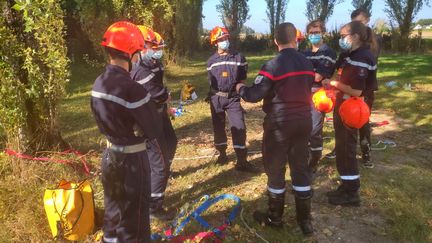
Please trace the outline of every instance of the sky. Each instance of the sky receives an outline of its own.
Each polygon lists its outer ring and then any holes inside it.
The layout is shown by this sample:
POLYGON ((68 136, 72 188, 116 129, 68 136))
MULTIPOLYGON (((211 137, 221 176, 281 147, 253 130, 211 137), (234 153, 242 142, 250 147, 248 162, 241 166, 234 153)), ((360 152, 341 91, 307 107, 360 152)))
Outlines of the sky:
MULTIPOLYGON (((266 13, 266 5, 265 0, 249 0, 249 13, 251 17, 244 25, 249 26, 257 32, 264 33, 269 33, 269 25, 266 21, 267 18, 266 13)), ((308 21, 305 15, 306 5, 306 1, 289 0, 285 21, 293 23, 298 28, 304 31, 308 21)), ((333 14, 329 19, 326 25, 328 29, 332 30, 350 21, 350 15, 353 8, 351 4, 351 0, 346 0, 342 3, 336 5, 333 14)), ((219 2, 219 0, 205 0, 203 8, 203 27, 206 29, 211 29, 215 26, 222 25, 219 14, 216 10, 216 6, 219 2)), ((372 8, 372 15, 370 23, 373 24, 378 18, 388 20, 385 11, 384 13, 385 4, 385 0, 374 0, 372 8)), ((424 18, 432 18, 432 7, 424 5, 423 7, 417 15, 414 21, 424 18)))

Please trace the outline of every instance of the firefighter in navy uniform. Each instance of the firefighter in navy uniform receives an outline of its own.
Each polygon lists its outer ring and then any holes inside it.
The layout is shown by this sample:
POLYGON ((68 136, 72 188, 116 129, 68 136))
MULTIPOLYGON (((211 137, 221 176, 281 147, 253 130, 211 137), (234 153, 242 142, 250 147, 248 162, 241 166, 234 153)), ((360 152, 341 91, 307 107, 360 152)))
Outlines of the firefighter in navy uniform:
POLYGON ((144 40, 137 26, 128 22, 117 22, 110 26, 104 34, 102 43, 110 59, 105 71, 95 80, 91 94, 91 108, 100 132, 107 137, 107 149, 103 152, 102 165, 102 182, 104 190, 104 204, 105 208, 103 229, 104 233, 103 242, 150 242, 149 210, 150 188, 150 171, 147 153, 147 140, 157 137, 161 131, 160 122, 156 120, 156 107, 150 98, 150 94, 140 85, 132 80, 129 75, 132 63, 136 61, 138 54, 144 47, 144 40), (140 136, 136 135, 136 130, 140 130, 140 136))
POLYGON ((130 74, 132 79, 140 84, 150 93, 152 101, 156 103, 160 121, 164 130, 157 139, 148 141, 148 153, 151 171, 151 190, 150 213, 150 218, 157 218, 163 220, 169 220, 175 217, 175 211, 167 211, 163 206, 164 197, 170 173, 170 166, 175 154, 177 143, 177 139, 168 114, 167 107, 167 103, 170 99, 169 90, 164 86, 163 79, 163 66, 160 60, 163 46, 163 39, 151 29, 145 26, 139 25, 139 28, 144 37, 146 49, 140 53, 139 60, 133 67, 130 74))
MULTIPOLYGON (((315 79, 312 88, 312 94, 322 88, 322 81, 327 78, 327 79, 332 77, 334 70, 334 65, 336 61, 336 53, 327 45, 323 41, 323 35, 325 32, 325 27, 322 21, 316 20, 309 23, 306 27, 308 38, 312 45, 312 49, 306 50, 304 53, 307 59, 311 61, 314 67, 315 75, 315 79)), ((309 143, 310 149, 309 166, 312 170, 315 174, 320 158, 321 159, 323 147, 323 140, 322 136, 325 113, 319 111, 312 107, 312 122, 313 126, 309 143)))
POLYGON ((357 136, 358 129, 350 128, 343 124, 339 108, 344 101, 352 96, 358 97, 363 96, 367 90, 367 83, 376 83, 376 59, 370 50, 374 43, 372 30, 361 23, 357 21, 353 21, 341 28, 340 32, 341 38, 339 42, 340 47, 346 52, 342 62, 340 76, 338 81, 323 80, 323 85, 333 87, 337 92, 334 113, 334 121, 336 144, 335 143, 337 169, 339 173, 342 183, 336 190, 327 193, 329 203, 336 205, 351 206, 358 206, 360 203, 360 197, 358 192, 360 187, 360 178, 357 159, 356 158, 357 136))
POLYGON ((312 192, 310 184, 311 180, 311 173, 307 163, 308 153, 308 144, 312 128, 311 109, 311 90, 315 75, 311 62, 303 55, 297 51, 296 29, 292 23, 282 23, 275 29, 275 43, 278 47, 280 53, 264 65, 256 78, 252 87, 246 87, 243 83, 237 84, 237 90, 242 98, 248 102, 258 102, 264 98, 263 110, 266 114, 263 126, 264 130, 262 150, 265 171, 268 178, 267 186, 269 199, 267 212, 254 211, 254 218, 261 224, 278 227, 283 225, 282 219, 284 208, 285 190, 285 179, 286 163, 288 162, 290 169, 293 189, 295 193, 296 219, 304 235, 313 235, 313 228, 311 222, 311 204, 312 192))
POLYGON ((240 98, 236 92, 235 85, 245 81, 247 77, 247 63, 245 57, 238 53, 229 50, 229 34, 226 28, 220 27, 216 27, 211 31, 210 40, 212 45, 217 45, 217 52, 209 58, 207 64, 208 78, 210 86, 208 97, 210 104, 212 120, 214 132, 214 143, 216 148, 219 152, 219 156, 217 160, 217 164, 224 164, 229 161, 226 154, 227 144, 227 136, 225 130, 226 112, 230 123, 234 150, 237 157, 236 170, 248 172, 256 172, 259 170, 247 161, 246 134, 246 129, 244 117, 244 111, 240 103, 240 98))
MULTIPOLYGON (((371 160, 371 128, 369 120, 363 127, 359 129, 359 136, 360 144, 362 155, 362 160, 364 168, 372 168, 375 166, 371 160)), ((363 95, 364 100, 369 107, 371 112, 375 97, 375 93, 378 89, 378 84, 376 79, 371 82, 366 84, 366 90, 363 95)), ((358 21, 362 22, 366 26, 368 26, 370 19, 370 13, 366 10, 361 8, 354 10, 351 14, 351 21, 358 21)), ((378 63, 378 58, 381 52, 382 44, 382 37, 374 33, 374 37, 372 40, 372 45, 369 46, 370 50, 378 63)), ((343 70, 340 67, 344 61, 344 59, 348 56, 348 52, 343 52, 339 57, 336 64, 336 69, 343 70)), ((334 149, 330 154, 326 155, 326 157, 331 158, 335 158, 334 149)))

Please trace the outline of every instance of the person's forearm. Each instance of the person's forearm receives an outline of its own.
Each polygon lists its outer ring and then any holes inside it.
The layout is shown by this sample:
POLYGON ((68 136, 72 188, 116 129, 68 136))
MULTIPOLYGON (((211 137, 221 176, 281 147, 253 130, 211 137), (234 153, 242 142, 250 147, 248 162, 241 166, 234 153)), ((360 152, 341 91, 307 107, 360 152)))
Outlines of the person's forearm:
POLYGON ((332 81, 331 80, 330 85, 336 88, 344 93, 349 95, 358 97, 361 96, 362 92, 362 90, 353 89, 351 86, 347 85, 337 81, 332 81))

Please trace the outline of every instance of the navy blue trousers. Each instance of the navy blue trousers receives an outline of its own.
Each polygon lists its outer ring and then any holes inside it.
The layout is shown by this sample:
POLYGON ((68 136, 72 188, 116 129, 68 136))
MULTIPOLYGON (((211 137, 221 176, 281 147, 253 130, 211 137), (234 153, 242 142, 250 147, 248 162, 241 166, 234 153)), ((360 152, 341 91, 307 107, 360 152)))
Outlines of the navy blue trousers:
POLYGON ((103 154, 102 161, 102 183, 104 190, 104 207, 105 205, 103 232, 104 230, 104 241, 108 242, 114 240, 118 242, 150 242, 149 202, 150 196, 150 169, 147 154, 145 151, 132 154, 122 154, 106 149, 103 154))

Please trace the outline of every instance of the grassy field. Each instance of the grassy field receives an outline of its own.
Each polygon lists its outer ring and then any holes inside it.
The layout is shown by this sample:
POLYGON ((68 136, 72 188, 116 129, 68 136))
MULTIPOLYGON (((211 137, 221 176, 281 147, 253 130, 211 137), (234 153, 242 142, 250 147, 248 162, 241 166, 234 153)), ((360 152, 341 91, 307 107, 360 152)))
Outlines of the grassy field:
MULTIPOLYGON (((336 186, 337 175, 333 160, 322 160, 314 187, 313 211, 314 223, 317 231, 314 237, 305 241, 332 242, 432 242, 432 167, 431 163, 432 127, 432 77, 431 73, 432 55, 412 55, 408 56, 385 56, 380 58, 379 71, 380 89, 377 93, 375 110, 372 117, 373 121, 390 121, 389 125, 374 129, 373 140, 394 140, 398 147, 373 152, 373 158, 376 163, 375 169, 362 169, 362 186, 361 193, 363 201, 361 208, 343 208, 330 206, 326 201, 324 192, 336 186), (385 87, 387 81, 396 81, 395 87, 385 87)), ((238 217, 233 226, 228 229, 227 242, 257 242, 261 241, 253 234, 258 233, 270 242, 298 242, 304 240, 295 223, 292 195, 287 195, 285 218, 286 225, 283 230, 266 229, 253 222, 251 214, 256 208, 265 208, 267 200, 265 193, 266 177, 264 173, 252 175, 237 172, 233 169, 235 157, 232 149, 229 150, 231 161, 227 166, 213 165, 215 158, 194 160, 189 157, 212 155, 212 131, 209 107, 203 100, 208 89, 205 70, 205 56, 178 66, 168 66, 166 80, 173 93, 173 97, 178 97, 183 80, 189 81, 196 86, 200 100, 186 107, 187 113, 173 121, 179 141, 179 148, 172 168, 182 176, 171 179, 167 191, 167 206, 178 208, 206 194, 214 196, 223 193, 231 193, 241 197, 244 210, 244 219, 254 229, 250 232, 238 217)), ((0 153, 0 242, 49 242, 50 234, 42 202, 43 189, 57 183, 61 178, 75 180, 86 178, 77 160, 74 167, 57 164, 14 160, 0 153)), ((63 136, 73 147, 83 152, 90 151, 88 160, 95 175, 99 170, 99 154, 104 146, 104 139, 99 133, 90 112, 89 97, 92 83, 101 70, 76 63, 72 68, 72 77, 67 89, 67 95, 61 105, 61 122, 63 136)), ((250 155, 249 160, 262 168, 260 152, 263 114, 260 110, 260 104, 244 104, 248 131, 248 147, 251 152, 257 152, 250 155)), ((204 217, 215 225, 220 224, 232 205, 228 202, 223 202, 211 208, 204 217)), ((102 187, 97 176, 91 176, 98 216, 98 230, 103 209, 102 187)), ((262 63, 272 56, 247 56, 250 70, 249 84, 262 63)), ((324 134, 330 138, 325 140, 325 152, 329 151, 334 143, 331 123, 326 125, 324 134)), ((186 228, 185 233, 197 232, 200 228, 195 222, 186 228)), ((164 222, 156 222, 151 226, 154 231, 161 230, 165 226, 164 222)), ((290 182, 289 171, 287 173, 288 186, 290 182)))

